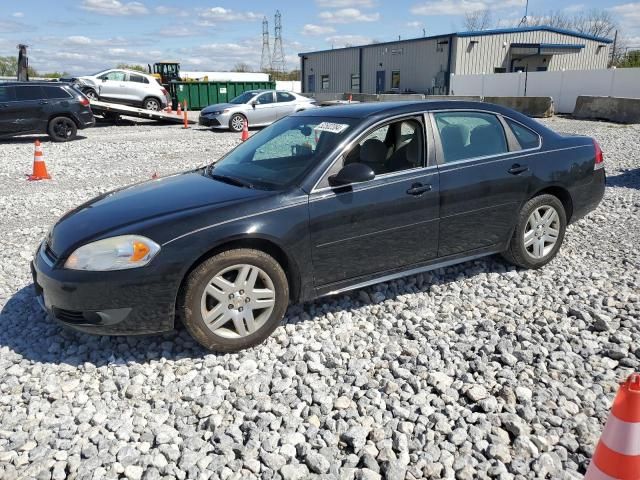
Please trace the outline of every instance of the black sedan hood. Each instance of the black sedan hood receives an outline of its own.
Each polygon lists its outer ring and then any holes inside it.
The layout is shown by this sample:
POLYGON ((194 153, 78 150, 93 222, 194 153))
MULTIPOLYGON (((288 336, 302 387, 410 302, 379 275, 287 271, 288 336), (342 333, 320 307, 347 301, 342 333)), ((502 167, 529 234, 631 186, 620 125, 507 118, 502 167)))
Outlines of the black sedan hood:
MULTIPOLYGON (((104 194, 89 201, 64 215, 54 227, 48 240, 50 247, 56 255, 63 255, 69 249, 118 229, 181 212, 185 212, 204 207, 218 207, 265 196, 273 192, 252 189, 223 183, 203 174, 202 169, 142 183, 104 194)), ((137 233, 133 227, 130 233, 137 233)))

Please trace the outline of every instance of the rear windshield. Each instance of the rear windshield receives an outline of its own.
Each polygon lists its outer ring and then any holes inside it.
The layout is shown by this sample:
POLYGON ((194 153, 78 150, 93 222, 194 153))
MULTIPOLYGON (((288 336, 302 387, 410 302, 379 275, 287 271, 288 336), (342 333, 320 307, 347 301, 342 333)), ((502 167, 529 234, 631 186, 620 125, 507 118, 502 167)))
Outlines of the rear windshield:
POLYGON ((326 158, 327 154, 333 151, 359 120, 351 118, 335 118, 315 116, 290 116, 282 119, 254 135, 247 141, 241 144, 208 170, 212 175, 232 177, 257 188, 268 189, 277 189, 295 184, 302 179, 304 175, 326 158))

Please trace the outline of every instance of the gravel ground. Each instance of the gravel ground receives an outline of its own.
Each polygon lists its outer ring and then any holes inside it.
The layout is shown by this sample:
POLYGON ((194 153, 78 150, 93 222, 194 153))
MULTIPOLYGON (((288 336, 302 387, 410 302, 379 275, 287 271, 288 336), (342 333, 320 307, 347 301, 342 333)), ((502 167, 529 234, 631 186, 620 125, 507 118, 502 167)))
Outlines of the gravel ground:
POLYGON ((81 479, 338 478, 342 479, 487 478, 582 478, 620 380, 639 366, 640 350, 636 344, 640 311, 640 172, 639 127, 556 118, 544 121, 557 130, 594 135, 603 147, 609 179, 604 200, 599 209, 570 228, 558 258, 541 271, 517 270, 492 257, 290 308, 284 325, 262 346, 237 354, 218 355, 205 352, 183 331, 152 337, 97 337, 66 331, 45 318, 35 300, 27 262, 51 223, 68 209, 104 191, 152 176, 189 168, 214 159, 237 143, 240 135, 144 124, 101 127, 81 133, 87 138, 67 144, 42 143, 53 181, 27 183, 23 176, 31 169, 33 138, 2 142, 0 155, 0 478, 81 479))

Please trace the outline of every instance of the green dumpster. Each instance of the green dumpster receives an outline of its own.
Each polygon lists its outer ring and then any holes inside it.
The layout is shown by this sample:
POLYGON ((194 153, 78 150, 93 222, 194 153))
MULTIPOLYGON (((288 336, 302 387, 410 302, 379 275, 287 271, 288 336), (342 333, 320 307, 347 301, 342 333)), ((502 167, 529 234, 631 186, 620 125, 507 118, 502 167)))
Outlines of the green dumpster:
POLYGON ((186 99, 189 110, 200 110, 210 105, 218 103, 225 103, 248 90, 267 89, 275 89, 275 82, 172 82, 170 90, 174 103, 174 108, 177 107, 177 102, 183 103, 186 99))

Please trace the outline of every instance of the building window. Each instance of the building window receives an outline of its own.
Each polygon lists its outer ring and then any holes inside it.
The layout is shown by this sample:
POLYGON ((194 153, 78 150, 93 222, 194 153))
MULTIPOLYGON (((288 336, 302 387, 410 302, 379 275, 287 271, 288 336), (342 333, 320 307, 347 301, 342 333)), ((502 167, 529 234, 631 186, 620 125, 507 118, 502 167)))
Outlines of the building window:
POLYGON ((360 75, 356 74, 352 74, 351 77, 351 90, 358 91, 360 90, 360 75))
POLYGON ((321 78, 321 89, 324 90, 328 90, 329 88, 329 75, 322 75, 321 78))
POLYGON ((394 89, 399 89, 400 87, 400 71, 392 71, 391 82, 391 88, 394 89))
POLYGON ((504 67, 495 67, 494 69, 494 73, 506 73, 506 68, 504 67))

